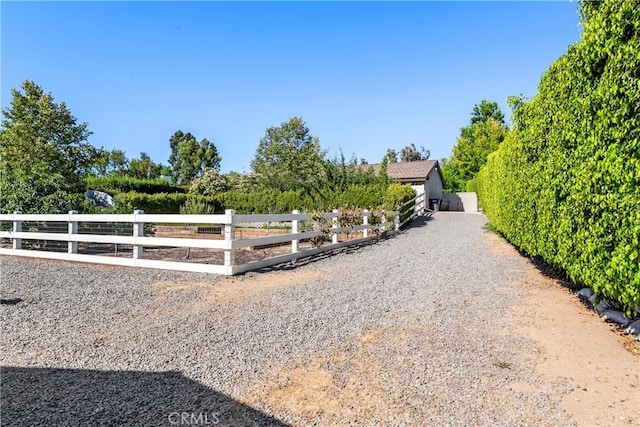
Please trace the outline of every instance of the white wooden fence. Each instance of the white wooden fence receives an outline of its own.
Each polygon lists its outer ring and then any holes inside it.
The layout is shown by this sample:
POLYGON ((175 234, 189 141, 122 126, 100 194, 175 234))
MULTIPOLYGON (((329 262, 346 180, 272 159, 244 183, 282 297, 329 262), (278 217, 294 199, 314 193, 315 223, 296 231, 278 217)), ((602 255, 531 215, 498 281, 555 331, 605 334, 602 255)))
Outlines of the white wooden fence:
POLYGON ((72 211, 67 214, 22 214, 18 212, 0 215, 0 242, 6 242, 0 249, 0 255, 11 255, 94 263, 167 269, 232 275, 290 261, 299 258, 312 256, 333 249, 365 242, 374 238, 374 232, 386 229, 399 229, 403 224, 424 213, 419 197, 403 205, 398 212, 394 212, 392 221, 387 221, 383 214, 379 224, 368 224, 372 213, 364 210, 360 224, 339 227, 339 212, 324 213, 320 216, 331 221, 330 231, 301 231, 301 221, 312 221, 312 215, 294 211, 290 214, 262 215, 237 215, 232 209, 217 215, 148 214, 136 210, 133 214, 82 214, 72 211), (223 239, 144 236, 145 224, 192 224, 216 226, 224 230, 223 239), (145 259, 145 248, 199 248, 223 251, 223 256, 220 264, 145 259), (240 224, 288 223, 289 234, 254 238, 236 239, 235 228, 240 224), (235 254, 238 249, 286 243, 290 243, 291 252, 264 259, 237 264, 235 254), (98 255, 80 252, 78 244, 93 244, 132 245, 132 255, 127 257, 98 255), (118 224, 118 230, 124 230, 125 235, 86 232, 87 224, 118 224), (23 248, 23 240, 30 242, 38 241, 49 242, 66 242, 66 251, 61 252, 59 244, 56 251, 32 245, 28 248, 23 248), (332 242, 319 247, 302 248, 300 243, 315 238, 322 238, 332 242), (30 226, 25 232, 23 224, 41 224, 47 229, 46 224, 56 224, 57 228, 50 226, 54 232, 41 232, 38 227, 30 226), (357 233, 359 237, 351 240, 339 241, 340 233, 357 233), (400 218, 405 216, 405 220, 400 223, 400 218))

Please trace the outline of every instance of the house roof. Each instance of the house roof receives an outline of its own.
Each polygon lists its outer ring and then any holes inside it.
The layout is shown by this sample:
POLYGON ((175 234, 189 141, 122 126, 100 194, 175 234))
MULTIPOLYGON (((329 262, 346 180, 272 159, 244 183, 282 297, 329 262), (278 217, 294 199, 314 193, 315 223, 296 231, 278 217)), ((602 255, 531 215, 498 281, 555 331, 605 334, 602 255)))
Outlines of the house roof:
MULTIPOLYGON (((425 180, 431 171, 436 167, 444 184, 444 180, 437 160, 426 160, 424 161, 398 162, 392 163, 388 163, 387 168, 387 172, 390 178, 401 181, 412 181, 425 180)), ((372 167, 376 175, 380 172, 381 164, 377 163, 378 164, 372 164, 364 165, 364 167, 372 167)))

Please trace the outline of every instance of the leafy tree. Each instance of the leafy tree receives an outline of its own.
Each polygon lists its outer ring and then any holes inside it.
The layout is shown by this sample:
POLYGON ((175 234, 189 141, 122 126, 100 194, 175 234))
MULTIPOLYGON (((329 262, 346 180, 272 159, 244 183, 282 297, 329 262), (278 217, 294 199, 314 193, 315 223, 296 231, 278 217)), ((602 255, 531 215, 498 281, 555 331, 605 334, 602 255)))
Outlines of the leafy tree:
POLYGON ((220 174, 219 170, 215 168, 207 168, 202 176, 198 177, 193 180, 189 189, 189 192, 203 195, 212 195, 226 191, 229 189, 229 185, 225 176, 220 174))
POLYGON ((172 176, 172 170, 171 166, 167 165, 163 165, 161 169, 161 177, 171 180, 172 176))
POLYGON ((127 175, 137 178, 144 179, 152 179, 159 178, 162 174, 163 166, 162 164, 153 162, 149 156, 145 153, 141 151, 139 159, 131 159, 129 162, 129 166, 127 171, 127 175))
POLYGON ((461 181, 465 183, 473 179, 483 165, 486 163, 488 155, 496 150, 505 138, 507 131, 506 127, 501 125, 497 120, 490 118, 485 121, 473 124, 470 128, 470 132, 465 135, 461 135, 453 149, 453 155, 451 161, 451 166, 461 181))
POLYGON ((171 155, 170 153, 169 163, 172 169, 172 177, 174 181, 179 184, 186 184, 190 183, 192 179, 202 175, 207 167, 219 169, 221 158, 215 145, 205 138, 198 142, 194 136, 190 133, 184 133, 178 129, 170 139, 171 155))
POLYGON ((326 199, 330 199, 333 195, 341 193, 353 186, 366 186, 378 183, 378 179, 374 173, 373 168, 360 165, 355 155, 347 162, 344 154, 340 150, 340 156, 336 156, 332 159, 325 162, 325 181, 322 190, 322 196, 326 199))
POLYGON ((471 114, 471 125, 479 123, 485 122, 490 119, 496 120, 500 125, 504 125, 504 115, 496 102, 491 102, 483 99, 480 103, 475 105, 471 114))
POLYGON ((230 190, 246 190, 248 186, 248 179, 247 175, 236 171, 231 171, 224 175, 225 179, 230 190))
POLYGON ((381 185, 385 188, 387 188, 391 182, 391 180, 388 174, 388 160, 385 156, 385 158, 383 158, 378 176, 379 181, 381 185))
POLYGON ((430 157, 430 152, 423 147, 420 147, 420 150, 417 149, 414 143, 410 144, 402 149, 400 154, 402 162, 406 162, 426 160, 430 157))
POLYGON ((507 135, 508 128, 504 123, 504 116, 496 103, 484 100, 474 106, 469 126, 463 127, 454 147, 451 158, 442 164, 442 170, 445 181, 446 191, 475 191, 474 184, 474 179, 482 166, 486 163, 488 155, 497 149, 507 135))
POLYGON ((96 150, 96 153, 90 166, 90 173, 95 176, 104 177, 111 174, 124 175, 129 167, 129 162, 124 151, 116 149, 112 150, 107 150, 103 147, 96 150))
POLYGON ((83 180, 97 151, 86 142, 90 134, 87 123, 78 123, 67 107, 64 102, 57 104, 50 93, 44 93, 43 89, 32 81, 26 81, 21 85, 21 90, 13 89, 11 107, 2 110, 3 118, 0 131, 0 209, 4 212, 19 210, 26 213, 55 213, 82 208, 84 185, 83 180))
POLYGON ((441 169, 443 176, 445 188, 444 189, 445 192, 454 192, 461 191, 461 189, 465 187, 465 181, 460 175, 460 171, 456 168, 452 167, 450 158, 441 158, 441 169))
POLYGON ((389 148, 385 156, 387 159, 389 163, 394 163, 398 162, 398 154, 396 150, 394 149, 389 148))
POLYGON ((259 184, 265 188, 272 188, 283 191, 302 189, 308 194, 318 193, 324 179, 324 161, 326 153, 321 150, 318 138, 312 135, 301 117, 292 117, 289 121, 281 123, 281 125, 269 127, 260 141, 254 157, 251 162, 251 168, 259 184))

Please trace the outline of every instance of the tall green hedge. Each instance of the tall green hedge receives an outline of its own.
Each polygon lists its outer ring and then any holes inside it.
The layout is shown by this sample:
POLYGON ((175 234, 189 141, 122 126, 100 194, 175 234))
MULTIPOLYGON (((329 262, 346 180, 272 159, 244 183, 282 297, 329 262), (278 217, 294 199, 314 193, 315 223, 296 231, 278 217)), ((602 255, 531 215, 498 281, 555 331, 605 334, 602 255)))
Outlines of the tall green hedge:
POLYGON ((233 209, 239 214, 249 214, 254 213, 261 214, 274 213, 272 214, 289 213, 295 209, 303 211, 312 210, 314 205, 313 200, 301 190, 295 190, 281 191, 274 189, 266 190, 255 192, 231 191, 217 194, 213 197, 218 201, 220 205, 227 209, 233 209))
POLYGON ((184 193, 162 193, 150 194, 134 192, 129 192, 125 193, 117 193, 114 197, 115 208, 122 213, 124 205, 130 209, 143 210, 147 213, 160 214, 176 214, 180 212, 180 207, 186 203, 188 199, 192 199, 205 202, 213 206, 216 211, 222 211, 223 209, 218 200, 213 197, 207 196, 192 195, 184 193))
POLYGON ((371 209, 382 208, 392 210, 411 198, 415 197, 415 191, 408 185, 392 184, 386 189, 378 185, 361 185, 349 187, 343 192, 327 195, 320 201, 316 200, 308 194, 301 190, 294 190, 282 191, 272 189, 255 192, 230 191, 208 196, 180 193, 166 193, 148 194, 136 192, 127 192, 117 193, 114 197, 115 204, 126 209, 140 209, 148 213, 180 213, 180 207, 190 200, 205 202, 214 207, 216 212, 222 212, 226 209, 233 209, 239 214, 264 213, 290 213, 294 208, 306 212, 317 210, 330 210, 334 208, 367 208, 371 209))
POLYGON ((514 128, 498 150, 489 156, 486 166, 480 171, 477 182, 480 201, 492 225, 514 244, 533 256, 540 255, 548 262, 565 270, 571 279, 623 304, 629 312, 640 308, 640 6, 637 1, 582 2, 583 32, 581 41, 569 47, 567 53, 552 64, 540 81, 538 94, 528 102, 516 102, 513 116, 514 128))
POLYGON ((87 189, 102 191, 114 195, 119 193, 134 192, 151 194, 164 193, 184 193, 183 189, 173 186, 168 182, 162 178, 152 179, 143 179, 126 176, 114 176, 100 177, 90 176, 85 179, 87 189))

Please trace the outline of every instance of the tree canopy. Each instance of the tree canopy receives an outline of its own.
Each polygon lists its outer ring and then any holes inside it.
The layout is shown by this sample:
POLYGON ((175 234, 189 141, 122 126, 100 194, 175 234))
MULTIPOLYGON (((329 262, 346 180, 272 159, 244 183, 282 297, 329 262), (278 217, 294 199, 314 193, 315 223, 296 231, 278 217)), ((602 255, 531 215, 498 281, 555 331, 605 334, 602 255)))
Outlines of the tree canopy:
POLYGON ((97 152, 87 141, 90 133, 86 122, 79 123, 64 103, 55 103, 53 97, 32 81, 26 81, 21 85, 21 90, 13 89, 11 107, 2 110, 3 119, 0 131, 0 209, 4 212, 19 210, 26 213, 57 213, 79 208, 83 202, 84 178, 97 152))
POLYGON ((387 151, 387 154, 386 152, 385 157, 389 163, 397 163, 398 161, 398 154, 396 150, 391 148, 390 147, 387 151))
POLYGON ((153 162, 149 156, 145 152, 141 152, 139 158, 130 159, 128 169, 126 173, 129 176, 141 179, 155 179, 161 177, 163 168, 164 166, 160 163, 153 162))
POLYGON ((430 157, 430 152, 421 146, 419 151, 413 142, 402 149, 400 155, 402 162, 406 162, 426 160, 430 157))
POLYGON ((395 149, 389 148, 386 153, 384 157, 388 163, 396 163, 399 161, 398 156, 400 156, 400 162, 406 162, 428 160, 430 156, 430 151, 421 146, 419 150, 416 146, 414 142, 402 148, 399 154, 395 149))
POLYGON ((504 115, 501 111, 497 103, 485 100, 482 100, 480 103, 475 105, 472 110, 470 122, 472 126, 473 124, 485 122, 490 119, 496 120, 500 125, 504 125, 504 115))
POLYGON ((206 168, 214 168, 219 169, 221 158, 215 145, 204 137, 199 143, 191 133, 184 133, 178 129, 170 138, 170 145, 171 153, 169 159, 169 163, 172 169, 172 176, 175 183, 180 184, 189 184, 193 179, 202 175, 206 168))
POLYGON ((496 103, 484 100, 474 106, 469 125, 462 128, 450 158, 442 160, 442 170, 445 183, 445 191, 474 191, 474 179, 482 166, 486 163, 488 155, 496 150, 505 138, 508 130, 504 122, 504 116, 496 103))
POLYGON ((266 131, 264 137, 260 139, 256 152, 251 162, 252 171, 258 183, 264 186, 284 191, 296 189, 303 189, 310 194, 314 191, 318 191, 324 176, 324 164, 326 153, 321 149, 319 139, 311 134, 303 119, 299 117, 294 117, 278 126, 271 126, 266 131))
POLYGON ((125 175, 129 167, 129 162, 124 151, 118 149, 108 150, 103 147, 96 150, 96 154, 88 171, 93 175, 103 177, 113 174, 120 175, 125 175))

